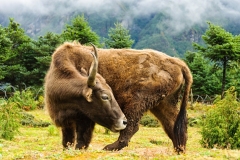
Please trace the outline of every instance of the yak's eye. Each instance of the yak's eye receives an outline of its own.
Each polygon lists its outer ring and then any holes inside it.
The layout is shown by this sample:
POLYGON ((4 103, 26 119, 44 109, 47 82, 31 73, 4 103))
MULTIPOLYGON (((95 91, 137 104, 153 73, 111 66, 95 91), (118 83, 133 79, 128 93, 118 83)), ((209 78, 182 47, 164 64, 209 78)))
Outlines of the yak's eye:
POLYGON ((106 94, 102 94, 101 98, 104 100, 110 100, 109 96, 106 94))

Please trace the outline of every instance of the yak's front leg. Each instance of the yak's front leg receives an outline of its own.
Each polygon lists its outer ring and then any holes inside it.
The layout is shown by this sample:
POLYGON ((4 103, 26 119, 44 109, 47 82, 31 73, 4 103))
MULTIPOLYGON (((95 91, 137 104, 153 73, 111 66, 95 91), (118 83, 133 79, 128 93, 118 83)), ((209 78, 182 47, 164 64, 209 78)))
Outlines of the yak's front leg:
MULTIPOLYGON (((82 118, 77 120, 76 128, 77 136, 77 140, 76 149, 87 149, 91 141, 92 137, 93 129, 94 131, 95 122, 94 122, 88 118, 84 116, 85 117, 80 117, 82 118)), ((81 116, 83 116, 82 114, 81 116)))
POLYGON ((68 149, 70 147, 74 145, 75 139, 75 124, 73 123, 68 123, 70 124, 65 124, 65 125, 61 127, 62 133, 62 144, 64 148, 64 149, 68 149))
POLYGON ((128 144, 131 138, 139 129, 139 121, 144 112, 140 111, 136 111, 136 109, 135 109, 133 114, 133 111, 129 112, 125 110, 125 113, 124 113, 128 121, 127 125, 125 129, 120 131, 120 135, 117 141, 104 147, 104 150, 108 150, 111 151, 116 150, 120 150, 125 147, 129 145, 128 144), (135 114, 138 113, 140 114, 135 114))

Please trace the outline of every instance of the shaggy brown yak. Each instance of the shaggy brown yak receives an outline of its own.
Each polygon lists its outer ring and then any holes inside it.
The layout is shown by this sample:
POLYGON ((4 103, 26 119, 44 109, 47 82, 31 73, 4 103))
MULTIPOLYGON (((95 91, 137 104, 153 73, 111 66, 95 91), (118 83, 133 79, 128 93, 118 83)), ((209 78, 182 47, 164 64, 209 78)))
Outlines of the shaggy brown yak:
MULTIPOLYGON (((166 133, 172 141, 176 152, 185 151, 187 138, 187 117, 186 108, 192 81, 192 75, 187 65, 180 59, 171 57, 163 53, 154 50, 112 49, 98 49, 99 67, 99 72, 105 79, 112 89, 115 97, 123 112, 128 120, 127 127, 123 130, 120 131, 120 135, 117 141, 104 147, 105 150, 119 150, 128 145, 131 138, 139 129, 139 122, 145 111, 150 110, 160 121, 166 133), (184 86, 180 111, 177 106, 178 102, 183 86, 184 86)), ((88 55, 94 49, 89 46, 83 46, 77 43, 65 43, 56 50, 55 55, 64 53, 69 62, 73 63, 76 67, 72 69, 72 72, 80 71, 81 66, 82 68, 89 69, 93 58, 88 55)), ((80 126, 85 124, 79 123, 75 125, 80 126)), ((68 74, 64 72, 62 76, 66 76, 68 74)), ((90 118, 88 124, 91 121, 90 118)), ((90 129, 93 126, 89 126, 90 129)))
POLYGON ((61 127, 62 131, 62 143, 64 148, 66 148, 73 145, 75 141, 75 134, 77 140, 76 149, 88 148, 94 127, 95 122, 106 127, 115 132, 124 129, 127 123, 126 119, 114 97, 111 89, 100 74, 97 74, 98 64, 97 58, 93 53, 93 60, 91 56, 90 51, 85 55, 86 57, 78 57, 74 49, 71 45, 65 45, 64 47, 60 47, 52 56, 52 60, 50 68, 45 78, 45 105, 49 112, 50 116, 57 126, 61 127), (91 61, 95 61, 90 71, 89 76, 84 68, 90 68, 91 61), (86 58, 90 61, 85 61, 86 58))

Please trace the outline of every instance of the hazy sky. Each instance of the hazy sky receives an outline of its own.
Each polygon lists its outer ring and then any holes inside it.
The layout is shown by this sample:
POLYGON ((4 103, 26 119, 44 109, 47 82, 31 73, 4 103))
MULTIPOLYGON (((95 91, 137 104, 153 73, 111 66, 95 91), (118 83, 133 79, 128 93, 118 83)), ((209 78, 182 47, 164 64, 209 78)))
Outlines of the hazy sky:
POLYGON ((240 0, 114 0, 48 0, 0 0, 0 13, 7 14, 11 16, 15 14, 18 15, 25 12, 37 15, 46 15, 54 13, 61 15, 69 13, 77 10, 80 11, 88 11, 88 13, 99 14, 106 12, 110 13, 115 14, 126 12, 125 14, 121 14, 123 22, 125 21, 131 24, 131 21, 134 17, 145 16, 158 12, 162 12, 171 18, 167 21, 165 23, 176 30, 182 30, 183 28, 190 27, 195 24, 201 24, 206 23, 207 20, 213 17, 218 18, 226 17, 235 19, 240 21, 240 0), (130 10, 126 9, 127 6, 130 10))

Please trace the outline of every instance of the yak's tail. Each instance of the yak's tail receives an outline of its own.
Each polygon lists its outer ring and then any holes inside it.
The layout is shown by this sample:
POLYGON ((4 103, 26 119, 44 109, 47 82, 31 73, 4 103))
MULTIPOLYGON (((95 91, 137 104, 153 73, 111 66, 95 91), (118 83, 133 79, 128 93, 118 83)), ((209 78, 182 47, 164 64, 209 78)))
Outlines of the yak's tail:
POLYGON ((192 83, 192 76, 190 71, 188 67, 187 66, 182 69, 184 80, 185 78, 185 84, 183 96, 179 112, 176 120, 174 126, 174 131, 173 129, 174 135, 174 147, 177 152, 185 152, 186 147, 187 135, 187 113, 186 109, 188 101, 190 91, 192 83))

